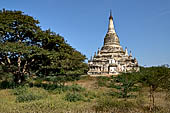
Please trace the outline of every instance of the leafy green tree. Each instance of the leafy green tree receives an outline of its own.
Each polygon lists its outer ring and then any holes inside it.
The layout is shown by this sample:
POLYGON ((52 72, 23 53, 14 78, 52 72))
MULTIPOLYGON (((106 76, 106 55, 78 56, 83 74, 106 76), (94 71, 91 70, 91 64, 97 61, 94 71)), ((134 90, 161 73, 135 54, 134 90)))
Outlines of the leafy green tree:
POLYGON ((25 74, 28 73, 27 68, 35 59, 31 57, 35 56, 36 53, 40 54, 44 51, 42 49, 37 46, 36 45, 34 40, 33 40, 37 35, 38 32, 42 30, 40 28, 37 24, 39 23, 38 20, 33 19, 33 17, 26 15, 25 15, 20 11, 10 11, 3 9, 4 10, 0 11, 0 61, 2 66, 5 71, 5 72, 9 72, 13 74, 14 76, 14 80, 16 83, 20 83, 24 81, 25 79, 25 74))
POLYGON ((43 32, 43 37, 41 37, 42 43, 42 48, 47 50, 53 53, 49 55, 48 56, 48 60, 45 61, 46 64, 48 64, 48 66, 45 66, 43 70, 45 70, 40 72, 46 72, 46 75, 60 75, 64 74, 68 75, 77 74, 82 74, 86 73, 87 69, 87 64, 83 61, 87 58, 79 52, 73 48, 68 44, 65 42, 64 38, 59 35, 55 34, 56 33, 49 31, 51 30, 47 30, 43 32))
POLYGON ((26 44, 21 42, 16 42, 14 43, 10 42, 6 42, 4 43, 0 43, 1 51, 0 49, 1 55, 1 62, 3 69, 3 71, 10 73, 12 73, 14 76, 14 82, 17 83, 23 83, 21 82, 25 81, 25 74, 28 74, 30 70, 29 71, 29 67, 31 67, 31 65, 34 65, 34 58, 32 57, 39 55, 43 55, 46 50, 41 49, 43 48, 39 48, 36 46, 26 46, 26 44))
POLYGON ((20 11, 11 11, 3 9, 3 10, 0 11, 0 32, 1 42, 19 42, 17 41, 25 42, 29 45, 34 44, 34 41, 31 39, 34 39, 39 31, 40 31, 40 27, 38 26, 39 22, 39 21, 34 19, 33 17, 26 15, 22 14, 24 13, 20 11))
POLYGON ((23 12, 19 11, 10 11, 4 9, 0 11, 0 63, 2 68, 4 72, 12 73, 14 76, 14 81, 17 83, 22 83, 25 79, 25 74, 29 75, 32 73, 34 73, 39 76, 53 76, 65 74, 69 75, 70 74, 81 74, 86 72, 87 70, 87 64, 83 61, 85 60, 85 56, 73 48, 68 44, 65 42, 64 38, 58 35, 50 30, 42 31, 40 27, 38 26, 39 22, 39 21, 34 19, 33 17, 23 14, 23 12))

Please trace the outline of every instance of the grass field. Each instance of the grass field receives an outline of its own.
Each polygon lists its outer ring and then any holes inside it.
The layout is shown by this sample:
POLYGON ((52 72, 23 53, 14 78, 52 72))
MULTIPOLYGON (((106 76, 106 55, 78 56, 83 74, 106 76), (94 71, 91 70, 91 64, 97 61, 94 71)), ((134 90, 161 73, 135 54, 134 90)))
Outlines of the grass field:
MULTIPOLYGON (((145 87, 140 90, 141 91, 134 92, 132 93, 136 95, 136 97, 129 98, 125 101, 124 99, 115 97, 110 95, 109 92, 111 92, 115 90, 116 89, 105 87, 108 81, 102 81, 95 77, 90 77, 86 76, 88 77, 83 77, 79 80, 71 82, 67 82, 66 84, 68 87, 64 90, 58 90, 60 89, 52 90, 46 90, 42 88, 34 87, 27 87, 15 89, 1 89, 0 92, 0 113, 153 113, 149 111, 149 88, 145 87)), ((160 89, 158 89, 155 94, 156 112, 157 113, 170 113, 170 97, 167 92, 160 89)))

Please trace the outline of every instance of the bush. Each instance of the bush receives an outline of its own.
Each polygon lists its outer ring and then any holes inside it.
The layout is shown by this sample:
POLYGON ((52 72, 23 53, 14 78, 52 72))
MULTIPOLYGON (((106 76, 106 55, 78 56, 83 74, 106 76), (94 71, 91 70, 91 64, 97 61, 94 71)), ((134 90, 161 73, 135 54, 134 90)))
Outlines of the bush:
POLYGON ((84 88, 77 84, 73 84, 73 85, 69 87, 69 90, 75 92, 80 92, 85 91, 85 88, 84 88))
POLYGON ((65 99, 67 101, 73 102, 80 101, 84 101, 85 99, 83 95, 79 93, 85 91, 85 88, 81 87, 80 85, 74 84, 72 86, 68 86, 66 90, 68 90, 70 91, 66 94, 65 99))
POLYGON ((120 92, 115 92, 111 91, 113 92, 108 92, 108 95, 114 97, 123 98, 123 94, 120 92))
POLYGON ((1 89, 14 88, 16 87, 16 85, 13 81, 9 81, 3 80, 5 81, 0 82, 0 87, 1 89))
POLYGON ((17 102, 25 102, 29 101, 38 100, 44 98, 44 96, 43 95, 35 94, 31 92, 27 93, 25 93, 17 96, 16 101, 17 102))
POLYGON ((85 91, 85 88, 81 87, 80 85, 74 84, 70 86, 62 86, 58 87, 53 90, 50 91, 55 94, 60 94, 67 91, 76 92, 81 92, 85 91))
POLYGON ((90 97, 88 98, 93 99, 97 97, 96 93, 91 91, 88 91, 84 93, 85 97, 90 97))
POLYGON ((113 96, 116 96, 120 98, 124 98, 125 100, 129 97, 136 97, 133 95, 131 95, 132 92, 137 91, 140 89, 138 85, 137 84, 138 78, 136 73, 122 73, 122 74, 115 77, 112 77, 112 80, 109 87, 111 88, 115 88, 117 91, 112 93, 113 96))
POLYGON ((65 100, 70 102, 83 101, 84 99, 84 97, 79 93, 70 93, 70 92, 66 94, 65 99, 65 100))
POLYGON ((16 87, 13 91, 13 94, 17 96, 16 98, 16 102, 29 102, 30 101, 42 99, 47 97, 47 92, 45 90, 38 88, 29 88, 25 86, 21 86, 17 88, 16 87))
MULTIPOLYGON (((14 75, 12 73, 0 72, 0 88, 2 89, 6 89, 13 88, 17 87, 17 84, 15 84, 14 79, 14 75)), ((0 70, 1 72, 1 68, 0 70)))
POLYGON ((97 78, 97 83, 99 87, 103 87, 108 85, 108 81, 111 79, 109 77, 101 76, 97 78))
POLYGON ((65 82, 69 81, 73 81, 80 80, 80 75, 58 75, 56 76, 48 76, 45 78, 43 79, 46 81, 52 82, 60 86, 65 85, 65 82))
POLYGON ((69 90, 69 87, 68 86, 64 86, 62 87, 54 88, 56 89, 49 91, 55 94, 60 94, 65 92, 69 90))
POLYGON ((18 87, 13 90, 13 94, 16 95, 21 95, 25 93, 25 91, 26 93, 28 88, 25 86, 20 86, 18 87))
POLYGON ((36 79, 34 83, 29 83, 30 88, 31 87, 36 86, 34 87, 38 87, 48 90, 53 90, 59 87, 57 84, 51 84, 47 82, 48 83, 43 83, 43 80, 38 78, 39 79, 36 79))

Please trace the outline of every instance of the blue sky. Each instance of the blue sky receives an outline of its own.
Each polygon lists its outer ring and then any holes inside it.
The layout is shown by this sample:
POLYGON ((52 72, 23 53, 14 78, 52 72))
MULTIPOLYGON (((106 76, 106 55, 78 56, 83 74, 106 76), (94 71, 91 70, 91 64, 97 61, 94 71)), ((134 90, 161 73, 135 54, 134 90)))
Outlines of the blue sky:
POLYGON ((40 25, 44 30, 49 28, 53 31, 63 36, 72 47, 75 48, 89 58, 93 55, 97 48, 102 47, 105 35, 107 31, 109 14, 110 8, 113 14, 115 26, 116 31, 120 39, 120 42, 123 48, 127 47, 129 51, 131 50, 134 57, 136 57, 140 65, 146 65, 148 66, 166 64, 170 64, 170 0, 0 0, 0 9, 4 8, 10 10, 20 10, 29 15, 40 21, 40 25))

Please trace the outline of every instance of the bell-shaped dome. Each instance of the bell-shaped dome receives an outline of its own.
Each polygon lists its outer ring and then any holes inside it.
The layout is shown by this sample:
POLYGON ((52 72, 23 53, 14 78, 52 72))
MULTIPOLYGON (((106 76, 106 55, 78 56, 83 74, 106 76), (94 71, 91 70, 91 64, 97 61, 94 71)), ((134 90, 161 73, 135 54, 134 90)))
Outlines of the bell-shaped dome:
POLYGON ((112 33, 107 33, 104 39, 104 45, 120 45, 120 42, 118 37, 115 32, 114 34, 112 33))

